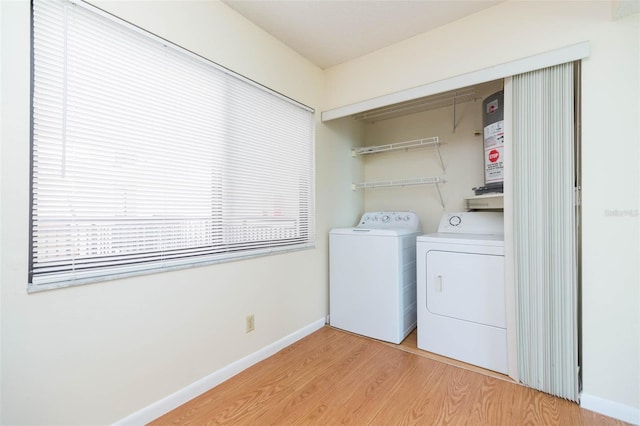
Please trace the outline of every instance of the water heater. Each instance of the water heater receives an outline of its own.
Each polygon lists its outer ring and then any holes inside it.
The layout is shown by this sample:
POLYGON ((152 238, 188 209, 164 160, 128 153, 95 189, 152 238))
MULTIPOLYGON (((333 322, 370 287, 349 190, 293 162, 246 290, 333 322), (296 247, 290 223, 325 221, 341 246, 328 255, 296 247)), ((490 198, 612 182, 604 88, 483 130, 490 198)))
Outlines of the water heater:
POLYGON ((504 179, 504 162, 503 158, 504 150, 504 95, 502 90, 487 97, 483 100, 483 117, 484 139, 484 163, 485 185, 497 186, 503 183, 504 179))

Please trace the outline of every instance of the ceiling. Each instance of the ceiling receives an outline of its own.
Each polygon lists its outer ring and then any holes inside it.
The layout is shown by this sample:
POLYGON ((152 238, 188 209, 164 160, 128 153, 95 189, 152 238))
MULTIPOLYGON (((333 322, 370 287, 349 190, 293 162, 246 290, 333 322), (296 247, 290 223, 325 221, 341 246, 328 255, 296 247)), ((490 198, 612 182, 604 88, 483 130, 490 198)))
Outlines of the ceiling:
POLYGON ((505 0, 303 0, 222 0, 226 4, 252 22, 321 68, 325 69, 339 64, 425 32, 498 4, 505 0))

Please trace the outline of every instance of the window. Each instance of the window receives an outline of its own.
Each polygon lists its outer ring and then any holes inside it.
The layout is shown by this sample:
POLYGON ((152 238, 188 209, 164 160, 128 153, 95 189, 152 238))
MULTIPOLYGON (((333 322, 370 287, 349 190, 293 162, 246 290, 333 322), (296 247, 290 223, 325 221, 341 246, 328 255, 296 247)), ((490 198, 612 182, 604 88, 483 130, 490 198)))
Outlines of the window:
POLYGON ((30 287, 32 291, 84 283, 112 277, 234 259, 308 247, 314 244, 314 119, 313 110, 82 2, 33 0, 33 47, 30 287))

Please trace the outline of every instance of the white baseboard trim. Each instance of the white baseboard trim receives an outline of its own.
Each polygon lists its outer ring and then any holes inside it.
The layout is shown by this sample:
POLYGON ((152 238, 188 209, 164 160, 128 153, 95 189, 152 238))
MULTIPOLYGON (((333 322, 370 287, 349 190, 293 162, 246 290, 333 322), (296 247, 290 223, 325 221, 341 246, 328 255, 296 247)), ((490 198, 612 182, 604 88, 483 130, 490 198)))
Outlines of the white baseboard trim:
POLYGON ((223 382, 253 365, 271 356, 282 349, 323 327, 327 318, 322 318, 249 355, 222 368, 176 392, 128 416, 114 423, 117 426, 143 425, 152 421, 223 382))
POLYGON ((620 403, 584 393, 581 393, 580 398, 580 407, 592 411, 633 424, 638 425, 640 424, 640 408, 628 406, 620 403))

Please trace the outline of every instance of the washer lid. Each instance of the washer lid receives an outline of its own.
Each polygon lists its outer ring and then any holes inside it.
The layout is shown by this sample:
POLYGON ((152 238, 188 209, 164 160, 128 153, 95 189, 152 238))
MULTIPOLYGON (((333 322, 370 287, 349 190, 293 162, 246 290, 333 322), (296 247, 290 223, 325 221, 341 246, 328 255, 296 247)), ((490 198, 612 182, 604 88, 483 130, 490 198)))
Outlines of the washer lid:
POLYGON ((434 233, 418 236, 416 240, 419 242, 454 244, 493 246, 504 246, 504 235, 500 234, 473 234, 439 233, 434 233))
POLYGON ((332 235, 340 235, 363 236, 385 236, 396 237, 414 234, 416 234, 415 230, 409 229, 383 229, 356 227, 350 228, 336 228, 331 230, 330 233, 332 235))

